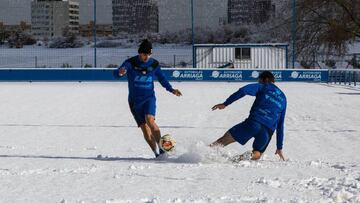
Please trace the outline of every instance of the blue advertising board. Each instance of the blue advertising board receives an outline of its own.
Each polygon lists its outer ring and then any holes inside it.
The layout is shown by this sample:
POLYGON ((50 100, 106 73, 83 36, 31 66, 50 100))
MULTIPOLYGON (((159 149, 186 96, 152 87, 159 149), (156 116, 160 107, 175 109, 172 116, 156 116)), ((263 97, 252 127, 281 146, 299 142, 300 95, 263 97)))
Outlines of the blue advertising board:
MULTIPOLYGON (((180 81, 230 81, 247 82, 256 81, 258 77, 262 70, 212 70, 208 69, 200 70, 178 69, 168 69, 164 71, 166 75, 169 80, 180 81)), ((310 82, 328 82, 328 70, 270 70, 274 75, 277 81, 287 81, 310 82)))
MULTIPOLYGON (((126 77, 116 78, 114 74, 115 69, 0 69, 0 81, 122 81, 126 80, 126 77)), ((227 69, 163 69, 163 72, 170 81, 211 81, 248 82, 256 81, 262 70, 249 70, 227 69)), ((286 70, 269 70, 275 75, 276 81, 315 82, 327 82, 329 75, 328 70, 312 70, 288 69, 286 70)))

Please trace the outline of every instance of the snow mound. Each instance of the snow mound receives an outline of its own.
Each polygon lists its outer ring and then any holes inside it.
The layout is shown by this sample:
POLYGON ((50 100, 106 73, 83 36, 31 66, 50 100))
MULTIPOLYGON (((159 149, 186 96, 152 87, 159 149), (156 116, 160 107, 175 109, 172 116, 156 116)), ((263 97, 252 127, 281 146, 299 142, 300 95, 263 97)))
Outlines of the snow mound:
POLYGON ((222 148, 217 147, 213 148, 211 148, 203 142, 199 141, 189 146, 183 154, 174 159, 174 162, 181 163, 224 163, 228 161, 227 158, 231 155, 222 148))

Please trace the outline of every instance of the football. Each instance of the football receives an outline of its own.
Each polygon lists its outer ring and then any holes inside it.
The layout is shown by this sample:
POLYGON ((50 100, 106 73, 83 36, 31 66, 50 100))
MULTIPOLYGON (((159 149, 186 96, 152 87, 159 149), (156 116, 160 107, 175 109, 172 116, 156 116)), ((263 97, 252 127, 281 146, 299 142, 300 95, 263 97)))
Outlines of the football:
POLYGON ((174 138, 169 134, 165 134, 167 135, 162 136, 160 140, 159 145, 161 149, 167 152, 169 152, 173 150, 176 144, 176 142, 174 138))

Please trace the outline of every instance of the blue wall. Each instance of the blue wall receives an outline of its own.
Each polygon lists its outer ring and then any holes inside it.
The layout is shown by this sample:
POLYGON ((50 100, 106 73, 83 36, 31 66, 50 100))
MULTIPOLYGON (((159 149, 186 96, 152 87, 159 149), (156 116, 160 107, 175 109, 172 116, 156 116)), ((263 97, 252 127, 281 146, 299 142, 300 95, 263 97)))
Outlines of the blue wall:
MULTIPOLYGON (((114 74, 115 69, 0 69, 0 81, 124 81, 126 78, 117 79, 114 74)), ((219 70, 209 69, 163 69, 163 71, 169 80, 174 81, 232 81, 236 82, 247 81, 256 81, 257 78, 261 70, 251 70, 223 69, 219 70)), ((270 70, 275 76, 277 81, 288 81, 311 82, 327 82, 329 77, 328 70, 270 70)))

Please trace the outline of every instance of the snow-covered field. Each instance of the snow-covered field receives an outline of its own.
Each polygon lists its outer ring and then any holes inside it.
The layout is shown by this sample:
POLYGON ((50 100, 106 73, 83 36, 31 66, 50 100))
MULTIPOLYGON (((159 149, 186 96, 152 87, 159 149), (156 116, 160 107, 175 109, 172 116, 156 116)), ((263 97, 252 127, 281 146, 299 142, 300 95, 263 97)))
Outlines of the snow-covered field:
MULTIPOLYGON (((220 156, 218 151, 205 147, 220 136, 229 128, 246 118, 254 97, 245 97, 222 111, 210 111, 211 106, 222 101, 229 95, 246 83, 222 83, 182 82, 172 84, 183 92, 183 98, 176 98, 157 85, 158 109, 157 121, 164 133, 171 133, 177 140, 177 151, 167 159, 156 160, 135 125, 127 105, 127 83, 0 83, 0 202, 68 202, 97 202, 101 203, 128 202, 337 202, 360 202, 360 89, 322 84, 296 83, 278 83, 288 97, 284 151, 287 161, 280 161, 275 155, 275 138, 271 143, 262 160, 258 161, 243 161, 238 164, 229 163, 220 156)), ((232 144, 220 153, 237 154, 251 149, 251 141, 246 145, 232 144)))

